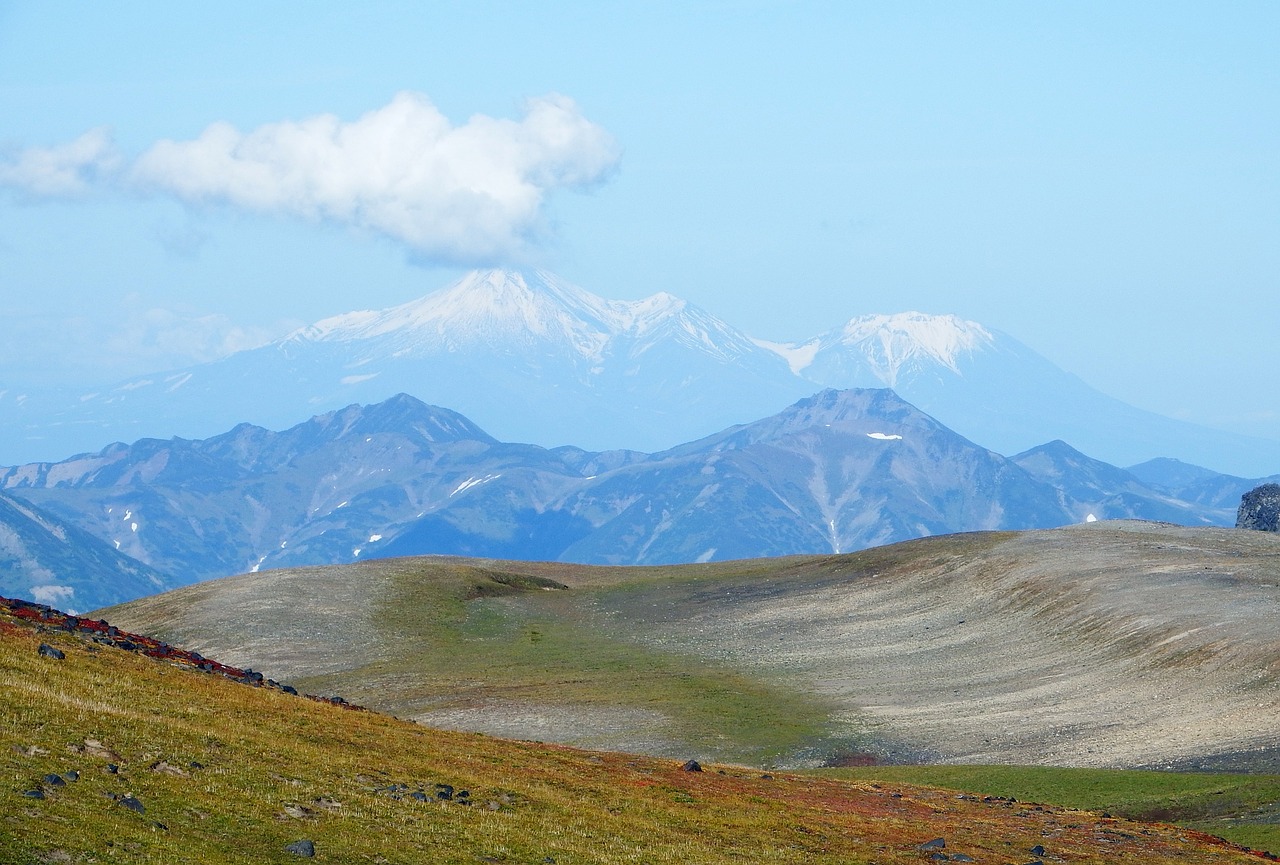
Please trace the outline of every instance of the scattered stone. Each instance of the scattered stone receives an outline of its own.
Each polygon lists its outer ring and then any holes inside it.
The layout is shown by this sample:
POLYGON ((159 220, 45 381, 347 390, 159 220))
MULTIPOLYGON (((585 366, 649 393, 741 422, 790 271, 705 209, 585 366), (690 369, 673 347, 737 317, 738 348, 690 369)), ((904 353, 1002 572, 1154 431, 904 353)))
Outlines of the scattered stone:
POLYGON ((313 858, 315 855, 315 847, 313 841, 304 839, 291 843, 284 848, 285 852, 290 853, 303 858, 313 858))
POLYGON ((67 786, 65 780, 58 774, 51 773, 45 775, 43 778, 43 782, 50 787, 59 788, 67 786))
POLYGON ((283 816, 287 818, 298 819, 304 819, 312 816, 315 812, 304 806, 293 803, 286 803, 283 807, 283 816))
POLYGON ((1035 845, 1028 851, 1034 856, 1040 857, 1045 855, 1046 849, 1041 845, 1035 845))
POLYGON ((703 770, 700 764, 696 760, 690 759, 682 765, 681 770, 688 772, 702 772, 703 770))
POLYGON ((338 810, 342 807, 341 803, 333 799, 326 797, 318 797, 312 801, 316 806, 324 809, 333 811, 338 810))
POLYGON ((60 650, 45 643, 41 643, 38 648, 38 654, 42 656, 54 659, 61 660, 65 658, 65 653, 60 650))
POLYGON ((43 791, 39 789, 26 790, 22 795, 27 798, 41 800, 45 799, 45 795, 43 791))
POLYGON ((86 738, 82 747, 77 749, 79 751, 93 757, 107 760, 113 763, 120 763, 121 757, 112 750, 104 745, 101 741, 94 739, 86 738))
POLYGON ((158 761, 149 767, 152 772, 171 775, 179 777, 188 777, 188 772, 165 761, 158 761))
POLYGON ((923 851, 940 850, 945 848, 946 843, 944 838, 936 838, 918 846, 917 850, 923 851))
POLYGON ((128 809, 140 814, 146 812, 143 804, 136 798, 130 795, 122 797, 117 800, 118 804, 128 809))
POLYGON ((977 860, 965 854, 955 854, 950 857, 950 861, 959 862, 973 862, 977 860))
POLYGON ((15 745, 13 751, 25 757, 34 757, 47 755, 49 753, 47 750, 35 745, 27 746, 26 747, 15 745))
POLYGON ((106 767, 107 772, 111 774, 118 774, 119 770, 118 764, 114 763, 108 763, 106 767))
POLYGON ((409 797, 418 801, 423 802, 428 801, 428 797, 425 792, 421 791, 415 791, 411 793, 410 792, 409 797))
POLYGON ((1243 495, 1237 514, 1236 528, 1275 532, 1280 532, 1280 484, 1268 483, 1259 486, 1243 495))
POLYGON ((71 770, 63 774, 64 778, 69 781, 74 782, 78 781, 80 778, 80 773, 76 770, 71 770))
POLYGON ((490 811, 495 812, 501 810, 502 804, 496 801, 491 800, 487 803, 486 808, 490 811))
POLYGON ((454 796, 454 786, 447 784, 435 784, 436 798, 443 801, 451 801, 454 796))

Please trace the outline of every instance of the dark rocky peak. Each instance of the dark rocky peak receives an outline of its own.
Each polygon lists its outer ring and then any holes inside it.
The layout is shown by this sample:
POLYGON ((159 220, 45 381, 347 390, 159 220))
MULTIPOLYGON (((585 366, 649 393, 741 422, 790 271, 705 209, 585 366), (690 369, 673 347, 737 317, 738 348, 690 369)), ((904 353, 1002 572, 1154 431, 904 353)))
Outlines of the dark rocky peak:
POLYGON ((1236 528, 1240 528, 1274 532, 1280 532, 1280 484, 1267 483, 1253 489, 1243 495, 1237 514, 1236 528))

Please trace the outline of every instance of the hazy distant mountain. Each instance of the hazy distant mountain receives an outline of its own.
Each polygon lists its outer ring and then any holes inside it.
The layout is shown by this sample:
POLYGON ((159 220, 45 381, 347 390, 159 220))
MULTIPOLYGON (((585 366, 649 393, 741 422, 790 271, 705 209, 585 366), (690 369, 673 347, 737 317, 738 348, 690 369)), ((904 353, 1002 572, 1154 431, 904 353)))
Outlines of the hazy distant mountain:
POLYGON ((1231 526, 1235 521, 1235 507, 1225 508, 1184 500, 1165 490, 1145 483, 1131 472, 1088 457, 1061 441, 1053 441, 1010 458, 1034 478, 1060 489, 1064 502, 1074 502, 1073 513, 1077 521, 1127 519, 1157 520, 1184 525, 1208 525, 1231 526))
POLYGON ((8 405, 0 425, 7 439, 43 436, 41 451, 64 454, 99 446, 103 441, 154 436, 203 437, 244 422, 280 429, 312 414, 356 403, 370 404, 404 391, 432 404, 454 406, 508 440, 603 449, 622 446, 649 449, 665 447, 777 411, 814 388, 791 374, 784 361, 710 314, 664 292, 637 302, 607 301, 544 272, 525 274, 496 270, 472 273, 451 287, 388 310, 346 313, 306 327, 270 345, 183 370, 137 378, 95 394, 30 395, 0 394, 0 407, 8 405))
POLYGON ((367 557, 426 552, 589 562, 672 562, 849 550, 890 541, 957 530, 1058 525, 1074 519, 1054 488, 1035 480, 1014 464, 958 436, 887 390, 824 392, 767 419, 653 455, 500 443, 462 416, 403 395, 379 404, 322 415, 278 434, 245 424, 209 440, 144 440, 53 464, 32 464, 0 472, 0 486, 80 525, 125 553, 189 581, 264 567, 345 562, 367 557))
POLYGON ((1098 458, 1121 466, 1154 457, 1181 457, 1210 463, 1220 469, 1250 473, 1280 469, 1280 441, 1262 440, 1209 429, 1144 411, 1102 394, 1010 336, 952 316, 909 312, 892 315, 871 315, 854 318, 844 326, 804 343, 789 345, 762 343, 787 360, 793 372, 819 385, 833 387, 888 387, 958 432, 1001 453, 1015 453, 1042 442, 1059 439, 1098 458))
MULTIPOLYGON (((1280 473, 1258 478, 1245 478, 1215 472, 1209 469, 1166 458, 1159 458, 1128 468, 1131 473, 1153 488, 1190 503, 1220 510, 1224 514, 1235 514, 1245 493, 1262 484, 1280 482, 1280 473)), ((1233 525, 1228 520, 1224 525, 1233 525)))
POLYGON ((1144 412, 1102 395, 1011 337, 952 316, 911 313, 862 316, 811 340, 789 346, 750 338, 709 313, 665 292, 634 302, 604 299, 544 272, 519 273, 495 270, 473 272, 452 286, 392 309, 346 313, 315 323, 269 345, 191 368, 144 376, 92 392, 0 389, 0 459, 56 458, 146 436, 203 438, 243 422, 279 429, 304 417, 356 403, 371 404, 401 392, 461 411, 504 440, 600 449, 662 449, 776 412, 821 387, 889 387, 969 439, 1006 454, 1057 438, 1112 464, 1129 464, 1156 457, 1178 457, 1248 476, 1280 469, 1280 443, 1213 431, 1144 412))
POLYGON ((963 438, 885 388, 821 392, 769 417, 658 453, 602 452, 502 443, 460 414, 402 395, 372 406, 350 406, 277 433, 246 424, 208 440, 142 440, 56 463, 37 463, 0 471, 0 487, 91 533, 116 549, 186 582, 261 568, 350 562, 366 558, 429 553, 590 563, 670 563, 846 551, 916 537, 968 530, 1049 527, 1095 518, 1138 517, 1194 524, 1231 524, 1235 510, 1189 503, 1056 441, 1009 460, 963 438))
POLYGON ((0 594, 48 604, 72 612, 82 612, 139 597, 164 591, 182 584, 119 552, 98 538, 21 500, 0 493, 0 594))

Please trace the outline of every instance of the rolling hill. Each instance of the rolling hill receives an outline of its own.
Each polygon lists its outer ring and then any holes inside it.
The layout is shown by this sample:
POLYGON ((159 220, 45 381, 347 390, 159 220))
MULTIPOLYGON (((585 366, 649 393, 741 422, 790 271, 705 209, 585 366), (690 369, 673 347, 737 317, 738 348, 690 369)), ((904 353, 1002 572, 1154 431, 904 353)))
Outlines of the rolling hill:
POLYGON ((924 539, 849 554, 659 567, 619 568, 447 558, 395 559, 324 568, 279 570, 212 581, 106 610, 110 620, 290 681, 429 724, 595 747, 783 766, 812 766, 862 760, 1032 764, 1092 767, 1268 768, 1277 766, 1280 647, 1280 538, 1266 533, 1123 521, 1023 532, 971 533, 924 539))

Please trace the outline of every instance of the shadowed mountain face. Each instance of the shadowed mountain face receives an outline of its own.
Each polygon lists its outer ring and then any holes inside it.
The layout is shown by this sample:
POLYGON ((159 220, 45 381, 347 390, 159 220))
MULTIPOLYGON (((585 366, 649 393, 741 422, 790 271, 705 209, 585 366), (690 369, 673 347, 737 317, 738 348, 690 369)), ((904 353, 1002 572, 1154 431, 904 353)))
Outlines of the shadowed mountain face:
POLYGON ((182 584, 119 552, 99 538, 20 499, 0 494, 0 582, 5 592, 75 612, 81 612, 168 589, 182 584))
POLYGON ((1095 518, 1142 517, 1193 523, 1229 523, 1234 515, 1226 509, 1192 505, 1144 486, 1133 476, 1056 443, 1010 460, 977 446, 886 390, 824 391, 770 417, 656 454, 586 451, 499 442, 463 416, 401 395, 374 406, 351 406, 277 433, 244 424, 208 440, 144 440, 57 463, 20 466, 0 472, 0 486, 97 536, 114 548, 185 582, 270 567, 349 562, 372 557, 435 554, 619 564, 662 564, 852 550, 911 538, 960 531, 1049 527, 1095 518))
POLYGON ((661 567, 617 568, 436 558, 383 560, 336 567, 274 571, 212 581, 103 612, 111 621, 286 680, 435 725, 676 756, 693 750, 719 759, 809 765, 865 754, 881 760, 1108 766, 1274 767, 1280 742, 1274 720, 1280 701, 1279 536, 1267 533, 1122 521, 1036 531, 947 535, 843 555, 661 567))
POLYGON ((751 338, 712 314, 663 291, 639 301, 607 300, 548 273, 492 270, 471 273, 453 285, 391 309, 348 312, 298 330, 274 343, 191 368, 148 375, 96 389, 26 390, 12 383, 0 390, 0 459, 46 459, 140 436, 205 437, 244 421, 277 429, 314 413, 357 403, 376 403, 400 392, 463 412, 500 438, 548 445, 659 450, 776 412, 819 388, 889 388, 962 435, 1005 454, 1058 438, 1111 463, 1127 464, 1158 457, 1178 457, 1245 474, 1280 469, 1280 443, 1210 430, 1142 411, 1101 394, 1010 336, 949 315, 861 315, 809 341, 790 345, 751 338))

